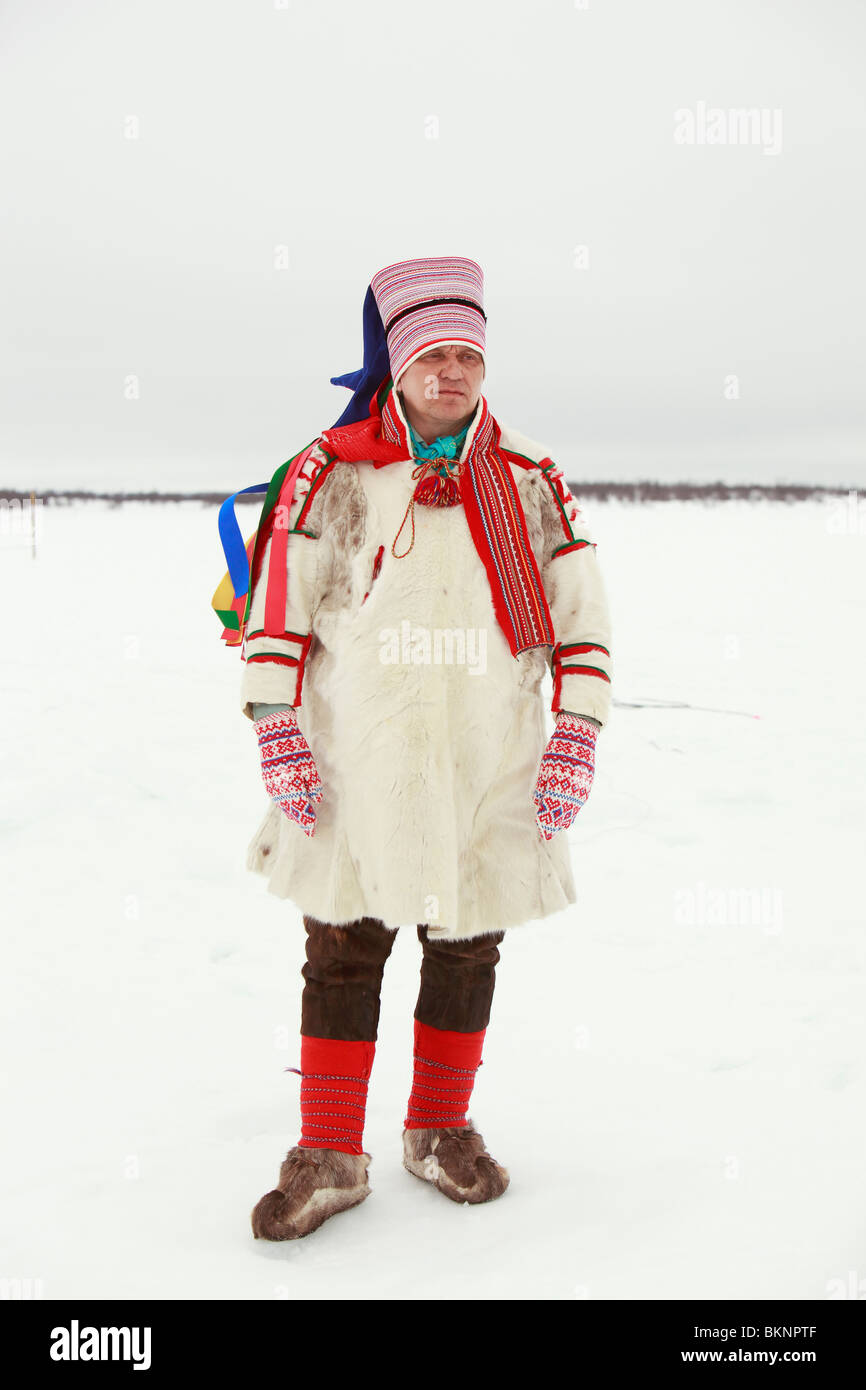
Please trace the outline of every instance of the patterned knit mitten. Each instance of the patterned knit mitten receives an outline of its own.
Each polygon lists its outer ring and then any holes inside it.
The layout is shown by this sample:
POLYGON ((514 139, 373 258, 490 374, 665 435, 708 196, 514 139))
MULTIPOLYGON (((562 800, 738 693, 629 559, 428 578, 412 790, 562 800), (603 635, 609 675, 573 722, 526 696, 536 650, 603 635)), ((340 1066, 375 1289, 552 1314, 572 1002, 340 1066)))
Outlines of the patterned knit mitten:
POLYGON ((269 794, 289 818, 297 822, 310 838, 314 832, 316 815, 313 803, 322 799, 323 788, 311 750, 297 723, 296 709, 291 707, 282 711, 268 714, 254 721, 261 757, 263 779, 269 794))
POLYGON ((545 839, 550 839, 557 831, 571 826, 580 808, 587 800, 594 776, 594 756, 598 727, 585 718, 560 711, 556 714, 556 727, 542 758, 533 796, 536 804, 536 822, 545 839))

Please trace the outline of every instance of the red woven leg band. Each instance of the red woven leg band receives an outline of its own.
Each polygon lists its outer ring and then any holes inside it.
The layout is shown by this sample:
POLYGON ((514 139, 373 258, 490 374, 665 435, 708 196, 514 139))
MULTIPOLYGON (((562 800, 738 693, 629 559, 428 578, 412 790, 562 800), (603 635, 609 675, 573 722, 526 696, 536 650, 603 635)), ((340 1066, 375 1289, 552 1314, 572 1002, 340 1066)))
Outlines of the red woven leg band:
POLYGON ((302 1035, 301 1048, 301 1091, 300 1100, 302 1132, 298 1147, 322 1147, 355 1154, 362 1154, 367 1088, 375 1053, 376 1042, 327 1039, 302 1035))
POLYGON ((434 1028, 416 1019, 414 1025, 414 1061, 413 1084, 403 1128, 417 1128, 466 1127, 467 1113, 477 1070, 480 1065, 486 1028, 469 1034, 434 1028))

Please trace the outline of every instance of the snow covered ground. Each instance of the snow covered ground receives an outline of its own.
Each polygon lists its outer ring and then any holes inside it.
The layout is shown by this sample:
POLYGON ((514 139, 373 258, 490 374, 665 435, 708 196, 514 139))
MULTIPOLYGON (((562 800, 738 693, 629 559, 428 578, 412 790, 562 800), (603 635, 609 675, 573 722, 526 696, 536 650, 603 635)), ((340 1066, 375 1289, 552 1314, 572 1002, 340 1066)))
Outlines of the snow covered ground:
POLYGON ((297 1134, 298 1040, 303 931, 298 911, 244 869, 245 848, 265 806, 252 730, 238 709, 239 656, 221 645, 209 598, 223 571, 213 508, 86 504, 44 510, 35 559, 16 535, 0 535, 0 586, 4 615, 2 748, 4 1145, 0 1277, 40 1280, 43 1297, 521 1299, 825 1298, 866 1284, 866 1087, 863 702, 866 534, 830 529, 829 503, 587 505, 614 608, 615 709, 599 743, 596 786, 570 834, 581 902, 563 915, 510 931, 504 942, 490 1029, 471 1113, 513 1181, 501 1201, 460 1208, 403 1171, 400 1159, 420 950, 413 928, 400 932, 387 972, 366 1132, 373 1196, 301 1242, 254 1242, 248 1216, 297 1134))

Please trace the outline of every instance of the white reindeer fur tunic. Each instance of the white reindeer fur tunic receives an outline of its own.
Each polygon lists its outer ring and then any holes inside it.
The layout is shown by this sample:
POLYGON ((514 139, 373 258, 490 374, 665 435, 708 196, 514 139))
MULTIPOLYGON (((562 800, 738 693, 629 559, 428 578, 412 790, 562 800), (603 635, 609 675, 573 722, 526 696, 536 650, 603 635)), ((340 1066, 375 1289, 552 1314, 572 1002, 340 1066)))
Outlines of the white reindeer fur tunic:
MULTIPOLYGON (((462 508, 415 505, 415 541, 407 556, 397 559, 390 550, 415 487, 413 458, 387 464, 336 462, 317 449, 297 483, 289 515, 286 638, 262 636, 270 542, 251 598, 240 703, 250 719, 254 702, 292 704, 324 784, 311 838, 272 801, 248 850, 248 868, 267 875, 269 890, 320 921, 340 925, 369 915, 392 928, 424 922, 432 935, 466 939, 551 915, 577 901, 566 834, 545 840, 536 824, 533 789, 552 726, 541 687, 547 669, 555 678, 553 706, 607 722, 610 699, 610 619, 594 543, 561 474, 538 443, 502 425, 500 444, 508 453, 558 643, 513 655, 495 615, 488 579, 462 508), (580 670, 558 653, 560 647, 583 647, 580 670)), ((481 411, 481 397, 460 456, 465 457, 481 411)), ((412 538, 408 519, 395 548, 402 553, 412 538)))

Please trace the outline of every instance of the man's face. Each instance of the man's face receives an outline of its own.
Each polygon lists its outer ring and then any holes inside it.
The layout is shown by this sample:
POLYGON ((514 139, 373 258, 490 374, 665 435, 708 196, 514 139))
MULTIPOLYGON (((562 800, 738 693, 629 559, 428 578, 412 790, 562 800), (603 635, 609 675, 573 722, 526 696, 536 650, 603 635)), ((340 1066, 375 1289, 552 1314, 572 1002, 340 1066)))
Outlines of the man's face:
POLYGON ((415 360, 400 377, 397 389, 415 415, 443 426, 453 425, 474 412, 479 398, 484 374, 484 360, 479 352, 464 344, 444 344, 435 347, 415 360))

